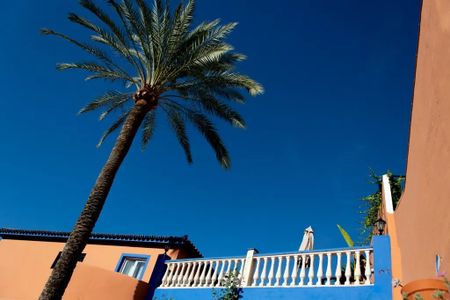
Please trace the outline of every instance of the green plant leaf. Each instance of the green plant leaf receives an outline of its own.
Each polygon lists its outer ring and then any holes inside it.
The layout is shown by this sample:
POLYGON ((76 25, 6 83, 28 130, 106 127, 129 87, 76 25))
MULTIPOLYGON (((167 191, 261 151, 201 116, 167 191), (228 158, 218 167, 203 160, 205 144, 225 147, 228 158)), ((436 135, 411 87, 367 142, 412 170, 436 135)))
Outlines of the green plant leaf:
POLYGON ((344 228, 342 228, 338 223, 337 226, 341 234, 348 246, 348 247, 353 248, 354 246, 354 242, 353 240, 344 228))

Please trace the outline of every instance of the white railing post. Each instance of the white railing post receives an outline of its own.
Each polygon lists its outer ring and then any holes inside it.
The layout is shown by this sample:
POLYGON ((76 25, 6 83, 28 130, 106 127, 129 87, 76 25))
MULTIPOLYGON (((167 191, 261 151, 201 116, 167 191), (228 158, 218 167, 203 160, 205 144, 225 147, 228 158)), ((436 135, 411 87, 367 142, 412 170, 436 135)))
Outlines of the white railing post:
POLYGON ((309 280, 308 282, 308 286, 312 286, 313 284, 313 280, 315 275, 314 272, 314 257, 315 257, 314 253, 311 253, 310 255, 309 253, 310 263, 308 275, 309 280))
POLYGON ((350 285, 351 269, 351 251, 346 251, 346 262, 345 273, 345 277, 346 279, 344 284, 346 285, 350 285))
POLYGON ((275 256, 275 260, 278 260, 278 264, 275 279, 275 286, 280 286, 281 275, 281 271, 283 259, 283 256, 281 256, 277 258, 275 256))
POLYGON ((303 254, 301 258, 302 260, 300 274, 300 281, 299 285, 302 286, 303 286, 305 282, 306 270, 306 260, 307 256, 303 254))
POLYGON ((283 286, 288 286, 288 282, 290 274, 290 268, 289 270, 290 264, 290 258, 289 254, 286 258, 285 270, 283 278, 283 286))
POLYGON ((337 259, 335 275, 336 278, 335 285, 340 285, 340 280, 342 275, 341 262, 342 253, 340 252, 338 252, 337 255, 337 259))
POLYGON ((242 281, 241 284, 243 287, 252 285, 253 275, 253 274, 255 270, 254 259, 254 255, 258 253, 258 250, 254 249, 249 249, 247 252, 246 258, 245 259, 242 277, 242 281))
POLYGON ((365 266, 365 274, 364 274, 366 278, 365 283, 367 285, 371 284, 370 283, 371 270, 370 259, 370 250, 365 250, 365 261, 366 259, 365 266))
POLYGON ((299 268, 298 263, 298 255, 295 255, 294 257, 294 261, 293 268, 291 276, 291 282, 290 286, 295 286, 298 275, 299 268))
POLYGON ((326 276, 326 280, 327 278, 325 285, 329 286, 331 283, 331 278, 332 272, 331 268, 332 260, 332 255, 331 253, 327 253, 327 261, 326 276))
POLYGON ((320 253, 319 256, 319 261, 317 273, 317 278, 316 285, 322 285, 323 271, 323 253, 320 253))
POLYGON ((267 273, 267 267, 268 259, 269 258, 265 257, 263 259, 263 268, 261 274, 261 278, 260 282, 258 286, 262 287, 266 284, 265 283, 267 276, 266 271, 267 273))
POLYGON ((354 274, 355 284, 358 285, 360 284, 361 273, 360 260, 360 251, 356 251, 355 254, 355 261, 356 259, 354 270, 354 274))
POLYGON ((256 258, 256 262, 257 260, 255 271, 253 273, 253 279, 251 285, 252 286, 256 286, 258 281, 259 277, 260 264, 262 260, 261 258, 256 258))

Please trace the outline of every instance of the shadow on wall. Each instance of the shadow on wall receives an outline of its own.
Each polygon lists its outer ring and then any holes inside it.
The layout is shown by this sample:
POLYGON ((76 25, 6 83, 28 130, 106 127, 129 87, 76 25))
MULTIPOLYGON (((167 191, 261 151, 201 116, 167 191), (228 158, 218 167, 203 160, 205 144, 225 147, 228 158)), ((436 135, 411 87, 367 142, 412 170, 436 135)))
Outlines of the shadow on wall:
POLYGON ((144 282, 140 281, 139 282, 136 286, 133 296, 132 300, 143 300, 147 296, 148 290, 148 284, 144 282))

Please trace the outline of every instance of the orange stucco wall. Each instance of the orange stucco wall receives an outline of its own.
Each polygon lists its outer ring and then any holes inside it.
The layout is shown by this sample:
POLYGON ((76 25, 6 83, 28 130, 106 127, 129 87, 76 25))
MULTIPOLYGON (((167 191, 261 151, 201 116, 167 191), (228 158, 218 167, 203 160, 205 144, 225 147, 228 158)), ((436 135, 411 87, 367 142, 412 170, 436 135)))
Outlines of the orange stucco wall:
POLYGON ((441 270, 450 274, 450 96, 450 0, 424 0, 422 12, 416 76, 410 134, 410 139, 405 190, 398 207, 395 212, 395 219, 398 241, 401 253, 403 282, 435 276, 435 255, 439 254, 444 258, 441 270))
MULTIPOLYGON (((142 281, 149 282, 158 255, 164 253, 164 249, 158 249, 135 247, 100 245, 89 244, 85 249, 86 256, 83 262, 79 263, 63 299, 140 299, 132 296, 136 293, 140 296, 146 288, 146 284, 132 278, 114 272, 122 253, 126 253, 150 255, 150 259, 142 281), (124 293, 129 294, 128 298, 123 297, 124 293)), ((64 245, 63 243, 51 242, 8 240, 0 240, 0 299, 37 299, 51 271, 50 267, 55 258, 64 245)), ((169 251, 168 255, 176 259, 179 251, 169 251)))

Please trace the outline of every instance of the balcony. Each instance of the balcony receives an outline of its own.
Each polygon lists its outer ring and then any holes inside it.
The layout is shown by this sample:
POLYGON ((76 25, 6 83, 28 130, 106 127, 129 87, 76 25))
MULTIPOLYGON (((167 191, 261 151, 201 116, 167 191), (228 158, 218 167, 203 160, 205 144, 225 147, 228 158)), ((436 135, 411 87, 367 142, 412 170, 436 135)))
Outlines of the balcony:
POLYGON ((277 298, 290 299, 301 297, 308 299, 346 299, 391 299, 390 250, 388 237, 374 237, 373 246, 367 247, 301 252, 291 252, 275 254, 260 254, 253 250, 249 250, 246 256, 238 257, 174 260, 165 262, 166 269, 159 288, 155 292, 156 299, 173 298, 178 300, 189 299, 213 299, 212 291, 223 288, 224 279, 231 274, 235 274, 237 286, 242 290, 243 299, 273 299, 277 298))

